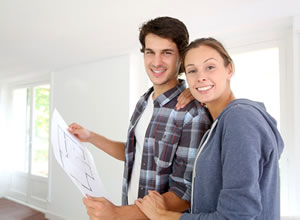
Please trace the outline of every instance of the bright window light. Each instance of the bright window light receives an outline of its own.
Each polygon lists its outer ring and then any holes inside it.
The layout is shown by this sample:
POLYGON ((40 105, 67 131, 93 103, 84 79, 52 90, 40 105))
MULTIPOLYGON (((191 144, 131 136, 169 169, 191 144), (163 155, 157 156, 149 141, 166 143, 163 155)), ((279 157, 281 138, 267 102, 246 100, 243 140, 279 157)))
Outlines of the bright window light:
POLYGON ((264 103, 267 110, 277 121, 278 125, 278 128, 280 128, 280 88, 279 61, 279 48, 269 48, 265 49, 242 53, 235 54, 231 53, 233 61, 235 65, 235 71, 234 75, 232 79, 231 86, 236 98, 245 98, 264 103))
POLYGON ((14 155, 15 160, 13 164, 14 170, 24 172, 28 171, 27 161, 28 157, 27 158, 28 146, 28 136, 29 128, 28 119, 27 115, 29 110, 28 96, 29 91, 26 87, 21 89, 17 89, 13 91, 12 120, 12 129, 14 137, 11 139, 12 143, 13 151, 18 153, 14 155))
POLYGON ((13 92, 12 120, 13 126, 13 147, 15 152, 19 152, 15 156, 14 167, 16 171, 25 172, 33 175, 48 177, 48 160, 49 138, 49 131, 50 99, 49 101, 50 93, 50 86, 48 85, 35 86, 37 87, 15 89, 13 92))

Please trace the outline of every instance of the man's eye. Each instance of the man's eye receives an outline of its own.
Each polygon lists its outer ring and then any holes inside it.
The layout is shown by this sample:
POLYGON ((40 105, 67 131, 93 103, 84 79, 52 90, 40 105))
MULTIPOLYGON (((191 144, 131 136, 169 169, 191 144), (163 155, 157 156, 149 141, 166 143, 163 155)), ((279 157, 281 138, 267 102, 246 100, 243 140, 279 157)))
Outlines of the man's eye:
POLYGON ((165 51, 164 54, 167 55, 171 55, 173 53, 169 51, 165 51))

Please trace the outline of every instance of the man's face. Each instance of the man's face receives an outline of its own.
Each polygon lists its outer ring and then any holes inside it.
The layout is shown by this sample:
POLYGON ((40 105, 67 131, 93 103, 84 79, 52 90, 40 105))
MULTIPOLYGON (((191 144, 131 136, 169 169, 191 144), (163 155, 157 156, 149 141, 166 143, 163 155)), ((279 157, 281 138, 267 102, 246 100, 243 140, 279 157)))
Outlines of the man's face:
POLYGON ((169 83, 177 80, 178 73, 180 66, 180 58, 178 49, 176 45, 172 40, 160 37, 154 34, 148 34, 145 39, 144 63, 146 71, 150 79, 155 86, 163 86, 169 83))

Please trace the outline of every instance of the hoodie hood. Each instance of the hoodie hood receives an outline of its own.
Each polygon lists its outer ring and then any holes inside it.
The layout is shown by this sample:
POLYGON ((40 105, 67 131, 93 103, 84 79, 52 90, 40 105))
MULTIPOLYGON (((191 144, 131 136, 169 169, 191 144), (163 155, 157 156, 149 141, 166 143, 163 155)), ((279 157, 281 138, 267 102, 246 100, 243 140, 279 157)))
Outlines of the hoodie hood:
POLYGON ((277 123, 275 119, 267 112, 264 104, 260 102, 253 101, 246 99, 236 99, 227 105, 227 106, 221 113, 217 118, 217 120, 220 118, 233 107, 238 105, 242 105, 246 106, 250 108, 255 108, 264 118, 271 128, 276 138, 279 155, 281 155, 282 152, 284 147, 284 143, 282 138, 277 127, 277 123))

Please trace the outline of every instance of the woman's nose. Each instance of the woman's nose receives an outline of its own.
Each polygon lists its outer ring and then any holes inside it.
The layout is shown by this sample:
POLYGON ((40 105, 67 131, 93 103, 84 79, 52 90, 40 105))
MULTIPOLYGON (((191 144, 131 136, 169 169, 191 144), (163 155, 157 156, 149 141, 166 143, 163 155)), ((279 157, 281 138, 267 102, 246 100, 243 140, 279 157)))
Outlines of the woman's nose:
POLYGON ((200 72, 198 74, 198 79, 196 79, 200 82, 203 82, 207 80, 204 74, 200 72))

